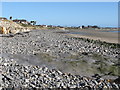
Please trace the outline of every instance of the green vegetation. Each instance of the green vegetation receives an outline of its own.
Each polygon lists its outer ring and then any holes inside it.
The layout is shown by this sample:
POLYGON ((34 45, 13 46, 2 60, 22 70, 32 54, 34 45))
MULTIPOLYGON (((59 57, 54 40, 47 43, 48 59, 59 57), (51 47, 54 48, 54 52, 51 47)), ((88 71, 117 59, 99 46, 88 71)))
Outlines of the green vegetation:
POLYGON ((32 26, 30 25, 24 24, 20 24, 21 26, 26 27, 32 26))
POLYGON ((93 53, 92 58, 96 60, 96 61, 93 63, 92 68, 97 70, 98 71, 102 74, 105 74, 111 72, 111 75, 120 75, 120 73, 118 71, 120 70, 120 66, 114 65, 109 65, 108 60, 109 62, 109 58, 96 54, 94 54, 93 53))
POLYGON ((114 65, 108 67, 108 69, 109 72, 112 72, 112 75, 116 75, 120 76, 119 70, 120 72, 120 66, 112 66, 114 65))
POLYGON ((9 19, 12 20, 12 16, 11 15, 9 19))
POLYGON ((68 57, 64 57, 67 59, 71 59, 80 60, 84 57, 83 56, 77 55, 71 55, 68 57))
POLYGON ((105 61, 109 59, 110 58, 105 57, 101 55, 97 54, 93 53, 95 54, 92 54, 92 58, 96 60, 105 60, 105 61))
POLYGON ((88 64, 86 60, 80 60, 76 61, 63 61, 68 64, 69 64, 74 67, 78 66, 79 67, 86 67, 88 64))
POLYGON ((58 29, 55 27, 45 27, 48 29, 58 29))
POLYGON ((51 62, 55 57, 48 55, 50 54, 44 53, 36 53, 38 54, 34 54, 38 57, 39 57, 43 60, 48 61, 46 62, 51 62))
POLYGON ((3 21, 7 22, 5 21, 10 22, 14 22, 10 20, 5 20, 7 19, 3 20, 3 21))

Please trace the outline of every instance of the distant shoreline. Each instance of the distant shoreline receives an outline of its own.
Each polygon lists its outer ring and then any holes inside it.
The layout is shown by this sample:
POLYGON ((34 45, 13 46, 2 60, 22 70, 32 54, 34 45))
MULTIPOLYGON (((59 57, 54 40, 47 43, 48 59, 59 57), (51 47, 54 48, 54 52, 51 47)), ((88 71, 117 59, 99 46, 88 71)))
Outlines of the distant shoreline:
POLYGON ((113 43, 120 44, 119 40, 119 36, 117 35, 120 34, 115 31, 117 30, 69 30, 68 33, 64 33, 67 35, 72 37, 85 38, 91 39, 94 40, 99 40, 104 42, 113 43))

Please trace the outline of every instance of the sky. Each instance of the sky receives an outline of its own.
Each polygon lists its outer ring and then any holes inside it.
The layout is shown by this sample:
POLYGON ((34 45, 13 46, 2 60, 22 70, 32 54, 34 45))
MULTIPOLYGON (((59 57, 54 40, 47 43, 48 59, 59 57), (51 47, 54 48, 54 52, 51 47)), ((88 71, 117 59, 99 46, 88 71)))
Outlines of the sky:
POLYGON ((77 26, 86 25, 84 26, 91 25, 97 25, 101 27, 117 27, 118 25, 118 3, 116 2, 2 2, 2 16, 5 17, 7 17, 9 20, 10 15, 11 17, 12 15, 13 19, 25 19, 29 21, 33 20, 37 21, 37 24, 44 25, 42 24, 49 25, 53 25, 70 26, 77 26))

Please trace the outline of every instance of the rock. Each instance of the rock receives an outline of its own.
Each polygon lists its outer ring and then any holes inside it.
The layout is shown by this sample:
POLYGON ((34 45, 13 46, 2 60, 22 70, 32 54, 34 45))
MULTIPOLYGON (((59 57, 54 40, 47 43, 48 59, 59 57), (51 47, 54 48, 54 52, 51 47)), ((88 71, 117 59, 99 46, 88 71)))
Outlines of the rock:
POLYGON ((27 28, 25 28, 14 22, 9 20, 3 21, 5 20, 1 20, 0 25, 0 33, 3 34, 7 34, 11 33, 15 34, 20 32, 24 32, 31 31, 27 28))
POLYGON ((83 55, 88 55, 88 53, 86 52, 82 52, 83 55))
MULTIPOLYGON (((82 59, 88 60, 90 61, 92 57, 90 57, 95 54, 97 54, 93 57, 96 57, 94 61, 97 61, 96 58, 101 59, 96 55, 100 55, 109 58, 106 63, 106 64, 110 64, 109 62, 113 63, 111 65, 119 59, 113 57, 119 53, 120 52, 116 49, 109 49, 106 47, 100 47, 100 45, 96 43, 89 42, 89 43, 83 39, 74 39, 60 34, 52 33, 56 31, 50 30, 51 31, 43 30, 35 30, 28 33, 23 33, 15 34, 14 37, 2 37, 2 43, 0 42, 2 46, 2 50, 0 52, 2 54, 0 60, 0 66, 2 66, 2 70, 1 71, 3 75, 2 81, 3 87, 7 87, 12 86, 12 87, 17 86, 23 87, 40 88, 49 88, 47 87, 54 88, 78 88, 82 87, 91 88, 98 88, 103 89, 104 87, 106 88, 110 88, 114 87, 115 88, 119 88, 119 83, 117 83, 117 80, 110 82, 109 83, 106 79, 102 79, 101 75, 97 74, 95 74, 92 78, 91 76, 87 77, 82 76, 78 75, 74 75, 61 72, 61 70, 55 69, 50 69, 50 67, 45 67, 48 65, 44 65, 43 66, 45 60, 45 64, 49 59, 55 60, 59 63, 61 59, 61 62, 66 62, 70 60, 73 61, 78 61, 82 59), (100 50, 100 53, 95 51, 100 50), (42 60, 42 65, 39 65, 42 60), (47 56, 48 54, 49 52, 49 57, 47 56), (73 56, 71 60, 71 55, 73 56), (89 45, 91 46, 89 48, 88 44, 89 45), (92 55, 89 55, 90 52, 92 55), (107 52, 105 51, 103 50, 107 50, 107 52), (8 57, 5 56, 8 55, 8 57), (75 57, 77 56, 78 58, 75 57), (83 56, 85 57, 80 57, 83 56)), ((51 63, 46 63, 52 65, 54 64, 51 64, 56 62, 49 62, 51 63)), ((21 27, 19 27, 19 32, 22 29, 20 28, 25 29, 21 27)), ((62 63, 63 65, 67 65, 67 63, 62 63)), ((64 69, 63 70, 67 68, 60 66, 64 69)), ((14 30, 14 28, 14 27, 10 29, 14 30)), ((16 28, 15 30, 17 30, 17 26, 16 28)), ((54 68, 54 66, 51 67, 54 68)))
POLYGON ((115 83, 120 84, 120 75, 118 78, 114 80, 115 83))
POLYGON ((10 31, 5 28, 7 27, 0 27, 1 29, 0 30, 0 34, 8 34, 10 31))

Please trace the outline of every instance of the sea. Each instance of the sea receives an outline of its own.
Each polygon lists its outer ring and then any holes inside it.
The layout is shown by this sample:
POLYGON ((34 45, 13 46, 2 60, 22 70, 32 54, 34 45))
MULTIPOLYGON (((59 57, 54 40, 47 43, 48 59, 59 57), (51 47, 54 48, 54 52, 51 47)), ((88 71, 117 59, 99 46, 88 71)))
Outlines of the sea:
POLYGON ((104 32, 111 32, 116 33, 120 33, 120 31, 101 31, 104 32))

